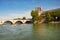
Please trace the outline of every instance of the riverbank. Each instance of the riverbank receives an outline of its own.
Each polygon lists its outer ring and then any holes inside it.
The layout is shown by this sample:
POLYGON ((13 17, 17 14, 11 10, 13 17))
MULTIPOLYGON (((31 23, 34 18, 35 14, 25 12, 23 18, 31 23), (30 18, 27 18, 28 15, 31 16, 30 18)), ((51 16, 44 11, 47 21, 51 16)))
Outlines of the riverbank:
POLYGON ((51 23, 60 23, 60 21, 51 21, 53 22, 48 22, 51 23))
POLYGON ((46 22, 35 21, 32 23, 36 24, 34 23, 60 23, 60 21, 56 21, 48 22, 44 21, 46 22))

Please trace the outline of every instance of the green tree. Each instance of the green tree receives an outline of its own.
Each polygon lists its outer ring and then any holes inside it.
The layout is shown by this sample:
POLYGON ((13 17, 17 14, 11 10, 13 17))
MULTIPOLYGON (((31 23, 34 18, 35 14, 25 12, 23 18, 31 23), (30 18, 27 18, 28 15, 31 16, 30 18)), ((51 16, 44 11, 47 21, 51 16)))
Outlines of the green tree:
POLYGON ((48 12, 50 11, 45 12, 46 18, 48 21, 55 21, 60 20, 60 10, 55 10, 53 11, 52 11, 48 12))
POLYGON ((40 21, 44 18, 43 17, 41 14, 38 18, 39 22, 40 21))
POLYGON ((23 17, 23 20, 27 19, 25 18, 27 17, 23 17))
POLYGON ((45 13, 47 21, 51 21, 52 18, 50 12, 46 11, 48 12, 45 13))
POLYGON ((31 15, 33 20, 38 20, 38 12, 37 11, 33 11, 32 9, 31 15))

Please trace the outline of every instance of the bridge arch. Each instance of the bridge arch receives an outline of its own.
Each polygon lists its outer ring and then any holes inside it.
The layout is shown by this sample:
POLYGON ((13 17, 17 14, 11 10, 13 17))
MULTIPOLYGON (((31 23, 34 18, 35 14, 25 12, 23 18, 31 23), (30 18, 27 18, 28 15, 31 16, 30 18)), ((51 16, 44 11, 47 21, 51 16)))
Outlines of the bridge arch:
POLYGON ((8 24, 13 24, 13 22, 8 20, 8 21, 3 22, 3 24, 10 23, 8 24))
POLYGON ((15 24, 23 24, 23 22, 21 21, 16 21, 15 24))
POLYGON ((29 24, 34 22, 30 21, 26 21, 25 23, 29 24))

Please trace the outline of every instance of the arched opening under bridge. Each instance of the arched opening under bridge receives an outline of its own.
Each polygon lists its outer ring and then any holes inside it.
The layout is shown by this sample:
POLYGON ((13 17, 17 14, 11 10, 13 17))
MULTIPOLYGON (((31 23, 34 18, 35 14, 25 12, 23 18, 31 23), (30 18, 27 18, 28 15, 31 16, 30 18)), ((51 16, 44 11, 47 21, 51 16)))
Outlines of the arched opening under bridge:
POLYGON ((10 21, 6 21, 2 24, 10 24, 8 25, 14 24, 10 21))
POLYGON ((24 23, 29 24, 34 23, 31 21, 27 21, 24 23))
POLYGON ((23 23, 20 21, 16 21, 15 24, 19 24, 18 25, 23 23))

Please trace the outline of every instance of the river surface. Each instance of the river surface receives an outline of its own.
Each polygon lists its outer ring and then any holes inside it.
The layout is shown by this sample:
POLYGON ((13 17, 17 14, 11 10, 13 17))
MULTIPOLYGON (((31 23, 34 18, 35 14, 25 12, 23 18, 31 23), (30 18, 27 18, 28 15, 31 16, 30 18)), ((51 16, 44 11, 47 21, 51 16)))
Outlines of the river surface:
POLYGON ((10 25, 9 23, 7 24, 1 25, 0 28, 0 40, 60 40, 60 24, 55 23, 57 24, 26 24, 14 25, 10 25))

